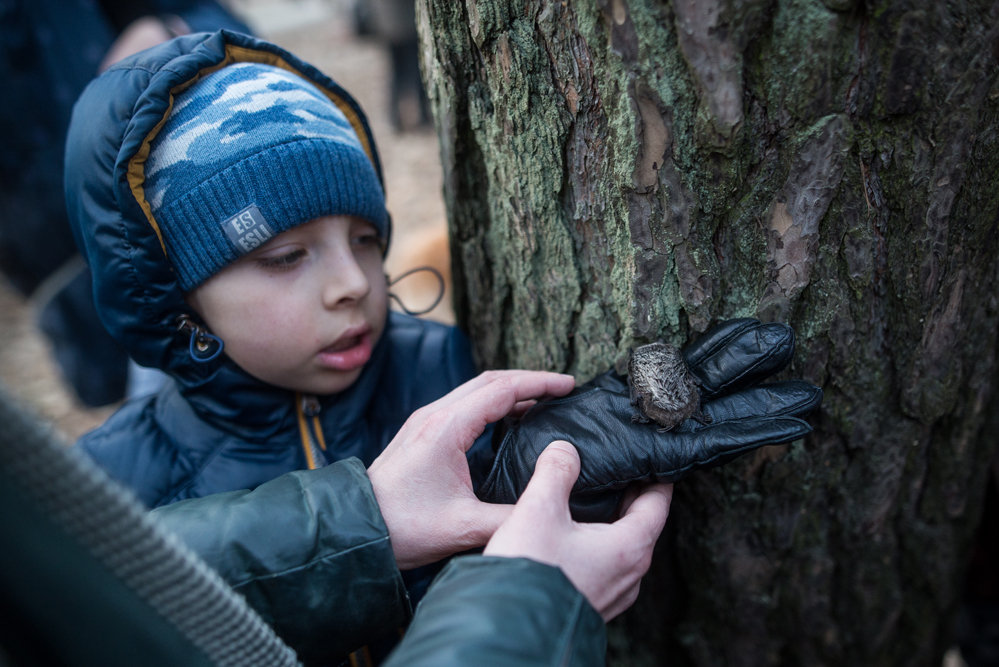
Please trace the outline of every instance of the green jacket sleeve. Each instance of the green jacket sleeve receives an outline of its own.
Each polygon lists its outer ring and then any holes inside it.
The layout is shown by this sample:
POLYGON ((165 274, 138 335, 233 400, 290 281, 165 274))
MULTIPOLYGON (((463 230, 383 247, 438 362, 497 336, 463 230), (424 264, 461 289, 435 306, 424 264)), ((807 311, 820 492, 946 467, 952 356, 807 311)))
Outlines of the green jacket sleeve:
POLYGON ((470 556, 453 560, 439 576, 418 608, 412 623, 401 643, 383 667, 464 667, 470 665, 481 667, 597 667, 605 664, 606 632, 603 620, 558 568, 521 558, 516 559, 470 556))
POLYGON ((263 617, 306 664, 335 662, 369 641, 404 626, 411 616, 409 599, 390 544, 388 532, 363 465, 356 459, 349 459, 315 470, 288 473, 251 491, 231 492, 180 502, 153 510, 152 516, 215 569, 263 617))

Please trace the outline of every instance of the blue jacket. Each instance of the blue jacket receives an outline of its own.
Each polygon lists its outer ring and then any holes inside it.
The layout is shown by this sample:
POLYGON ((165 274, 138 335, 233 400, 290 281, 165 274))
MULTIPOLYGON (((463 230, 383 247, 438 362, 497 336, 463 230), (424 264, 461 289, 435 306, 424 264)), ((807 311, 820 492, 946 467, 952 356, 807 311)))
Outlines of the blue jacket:
MULTIPOLYGON (((223 32, 182 37, 127 59, 92 82, 75 107, 66 151, 66 199, 75 237, 93 269, 95 301, 104 325, 140 364, 165 369, 175 381, 157 396, 127 404, 102 427, 80 439, 78 446, 151 507, 220 492, 253 488, 284 473, 356 456, 366 467, 380 453, 412 412, 440 397, 476 374, 468 343, 457 329, 392 313, 386 329, 357 383, 337 396, 312 397, 267 385, 248 375, 223 355, 207 364, 193 359, 190 334, 178 330, 177 321, 183 315, 198 319, 184 299, 160 241, 142 191, 144 150, 172 104, 171 90, 195 79, 204 70, 224 62, 251 60, 286 66, 312 81, 347 112, 381 179, 379 159, 365 116, 354 100, 327 76, 278 47, 241 34, 223 32)), ((474 451, 489 452, 485 436, 474 451)))

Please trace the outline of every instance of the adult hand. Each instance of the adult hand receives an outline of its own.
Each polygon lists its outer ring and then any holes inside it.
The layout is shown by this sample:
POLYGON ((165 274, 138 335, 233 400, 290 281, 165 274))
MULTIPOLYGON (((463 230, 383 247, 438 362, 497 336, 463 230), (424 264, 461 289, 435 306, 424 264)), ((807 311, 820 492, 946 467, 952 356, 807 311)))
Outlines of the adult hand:
POLYGON ((656 484, 646 487, 628 507, 621 518, 613 524, 590 524, 573 522, 569 509, 569 496, 580 472, 580 460, 575 448, 567 442, 557 441, 550 444, 540 456, 533 476, 510 516, 493 535, 484 552, 488 556, 523 557, 559 567, 604 619, 609 621, 632 605, 637 597, 641 579, 650 567, 653 549, 667 519, 672 493, 672 484, 656 484))
POLYGON ((523 413, 538 397, 563 396, 574 388, 574 380, 571 376, 535 371, 491 371, 465 383, 437 401, 414 412, 387 447, 367 471, 389 533, 398 566, 402 571, 431 563, 458 552, 484 545, 512 510, 512 505, 492 505, 480 501, 474 496, 465 453, 488 425, 508 415, 523 413))
POLYGON ((667 433, 659 433, 656 425, 632 423, 634 413, 626 381, 612 372, 604 375, 560 399, 539 403, 508 431, 499 448, 493 469, 478 493, 485 502, 513 503, 526 488, 540 453, 554 440, 568 440, 578 449, 582 470, 570 500, 573 518, 582 521, 611 521, 616 515, 625 489, 633 482, 675 482, 694 470, 718 466, 760 446, 788 442, 802 437, 812 430, 801 418, 821 403, 822 390, 805 382, 793 381, 753 386, 784 368, 794 355, 794 333, 787 325, 745 319, 726 322, 708 332, 682 352, 688 365, 701 384, 702 411, 713 419, 708 426, 689 419, 667 433))

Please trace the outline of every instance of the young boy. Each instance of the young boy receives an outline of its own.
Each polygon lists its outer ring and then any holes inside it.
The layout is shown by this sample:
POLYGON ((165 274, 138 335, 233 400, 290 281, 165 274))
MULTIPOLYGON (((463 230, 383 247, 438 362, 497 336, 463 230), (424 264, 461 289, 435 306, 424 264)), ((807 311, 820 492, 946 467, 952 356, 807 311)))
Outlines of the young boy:
MULTIPOLYGON (((476 374, 467 341, 456 329, 388 312, 382 261, 390 236, 378 158, 367 122, 358 105, 331 80, 282 49, 246 36, 223 32, 183 37, 128 59, 93 82, 77 104, 67 146, 67 199, 76 239, 93 269, 97 307, 109 331, 139 364, 163 369, 175 379, 160 394, 126 404, 100 428, 82 437, 77 445, 151 507, 225 491, 253 488, 286 473, 356 456, 368 467, 415 410, 441 397, 476 374)), ((470 453, 473 478, 484 473, 491 451, 484 435, 470 453)), ((420 594, 429 577, 419 575, 410 593, 420 594)))

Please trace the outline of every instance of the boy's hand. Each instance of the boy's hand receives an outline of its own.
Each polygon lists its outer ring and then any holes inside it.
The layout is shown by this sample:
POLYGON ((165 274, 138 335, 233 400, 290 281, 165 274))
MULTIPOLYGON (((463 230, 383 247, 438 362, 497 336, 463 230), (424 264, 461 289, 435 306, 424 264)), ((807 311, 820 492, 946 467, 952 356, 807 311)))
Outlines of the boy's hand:
POLYGON ((621 519, 612 524, 588 524, 572 522, 568 500, 580 471, 580 460, 574 447, 562 440, 550 444, 538 459, 533 477, 507 520, 501 525, 487 545, 484 556, 523 557, 559 567, 607 622, 632 605, 637 597, 641 579, 650 567, 653 549, 667 519, 672 493, 672 484, 656 484, 645 488, 629 506, 621 519))
POLYGON ((578 521, 611 521, 615 516, 626 488, 635 481, 667 483, 677 481, 693 470, 716 467, 760 446, 790 442, 812 431, 803 418, 822 402, 822 389, 800 380, 754 386, 787 366, 794 353, 794 332, 786 325, 746 319, 728 321, 710 330, 682 352, 691 372, 700 382, 703 412, 713 419, 708 426, 689 419, 666 433, 658 432, 656 425, 636 424, 626 380, 611 372, 600 376, 565 398, 548 401, 529 411, 504 437, 490 474, 479 490, 480 499, 496 503, 514 503, 527 486, 539 456, 552 440, 568 440, 578 449, 582 469, 570 500, 572 515, 578 521))
POLYGON ((415 412, 367 471, 389 533, 398 566, 402 571, 431 563, 458 552, 484 545, 513 509, 512 505, 492 505, 480 501, 474 496, 465 453, 488 425, 508 415, 523 412, 542 396, 563 396, 574 388, 572 376, 534 371, 491 371, 465 383, 437 401, 415 412))

